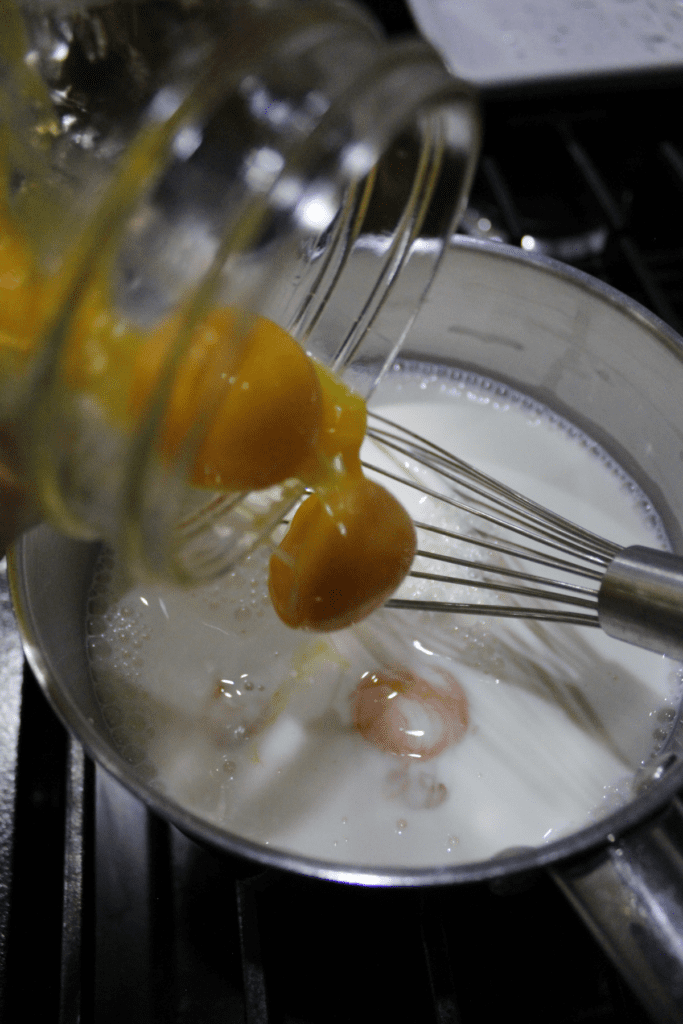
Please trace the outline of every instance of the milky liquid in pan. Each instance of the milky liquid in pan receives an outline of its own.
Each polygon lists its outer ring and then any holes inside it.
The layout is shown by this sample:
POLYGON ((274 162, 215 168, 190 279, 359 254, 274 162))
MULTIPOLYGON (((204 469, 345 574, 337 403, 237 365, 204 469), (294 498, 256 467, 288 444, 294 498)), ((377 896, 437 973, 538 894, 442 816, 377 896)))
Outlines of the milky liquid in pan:
MULTIPOLYGON (((666 741, 678 702, 679 668, 661 657, 612 640, 595 629, 385 610, 358 627, 332 635, 302 634, 282 626, 269 605, 265 579, 269 552, 264 549, 219 582, 190 593, 150 587, 119 593, 114 558, 104 553, 96 569, 88 614, 89 656, 98 696, 117 747, 153 786, 234 833, 275 848, 342 863, 415 866, 483 860, 511 847, 542 845, 592 822, 631 797, 633 777, 666 741), (365 674, 404 667, 438 687, 455 676, 469 704, 469 724, 463 739, 429 760, 382 751, 353 729, 352 696, 365 674)), ((663 545, 661 527, 645 496, 606 455, 568 424, 501 386, 423 367, 391 373, 374 396, 374 406, 520 490, 617 542, 663 545)), ((404 703, 410 732, 438 733, 440 724, 423 705, 404 703)), ((416 518, 442 522, 443 513, 408 489, 400 495, 416 518)), ((454 599, 437 585, 415 580, 405 590, 454 599)), ((460 598, 491 602, 489 593, 461 589, 460 598)), ((367 448, 368 461, 384 458, 367 448)))

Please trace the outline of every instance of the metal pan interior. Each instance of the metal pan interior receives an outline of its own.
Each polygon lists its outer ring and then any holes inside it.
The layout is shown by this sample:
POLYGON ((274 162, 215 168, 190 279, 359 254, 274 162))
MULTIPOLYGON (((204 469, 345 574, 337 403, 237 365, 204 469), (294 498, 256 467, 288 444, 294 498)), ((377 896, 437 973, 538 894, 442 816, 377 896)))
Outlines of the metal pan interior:
MULTIPOLYGON (((683 483, 678 472, 683 424, 673 382, 683 379, 683 360, 680 340, 654 318, 607 288, 547 260, 534 260, 506 247, 461 240, 451 248, 413 330, 408 355, 420 359, 429 358, 495 377, 558 410, 609 449, 656 503, 674 550, 683 550, 683 483)), ((618 834, 667 800, 683 782, 675 730, 666 749, 658 783, 602 821, 554 843, 481 862, 413 868, 330 862, 256 844, 214 825, 146 784, 120 755, 111 739, 94 691, 85 650, 85 605, 97 549, 64 539, 43 526, 21 540, 11 558, 13 593, 28 659, 59 716, 107 770, 186 832, 224 850, 308 874, 365 884, 420 885, 490 877, 546 864, 602 841, 607 834, 618 834)))

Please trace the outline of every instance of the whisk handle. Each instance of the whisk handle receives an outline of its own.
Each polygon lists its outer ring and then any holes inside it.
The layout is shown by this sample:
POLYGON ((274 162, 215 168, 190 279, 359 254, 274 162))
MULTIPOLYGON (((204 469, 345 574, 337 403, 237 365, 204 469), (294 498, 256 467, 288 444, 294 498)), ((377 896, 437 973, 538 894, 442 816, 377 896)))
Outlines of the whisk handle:
POLYGON ((600 625, 605 633, 618 639, 676 659, 683 659, 683 557, 670 553, 633 545, 622 550, 608 566, 598 594, 598 613, 600 625))

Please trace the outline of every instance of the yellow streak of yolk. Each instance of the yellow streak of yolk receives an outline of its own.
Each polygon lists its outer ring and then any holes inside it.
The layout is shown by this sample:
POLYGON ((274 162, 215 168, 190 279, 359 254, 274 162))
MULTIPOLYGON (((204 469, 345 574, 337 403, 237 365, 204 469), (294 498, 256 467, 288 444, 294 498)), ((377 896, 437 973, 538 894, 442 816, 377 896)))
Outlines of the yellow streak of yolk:
POLYGON ((361 475, 360 450, 367 428, 367 412, 364 400, 353 392, 328 369, 317 363, 311 362, 317 375, 322 394, 322 412, 317 442, 309 458, 300 466, 298 475, 303 482, 312 487, 319 485, 325 486, 344 477, 361 475))
POLYGON ((3 218, 0 208, 0 349, 25 353, 31 351, 45 303, 43 293, 46 287, 36 272, 33 257, 29 249, 8 218, 3 218))
POLYGON ((291 627, 325 631, 338 630, 358 622, 384 603, 409 571, 416 549, 416 535, 412 521, 398 501, 384 488, 363 476, 360 460, 360 448, 365 435, 367 416, 365 402, 353 393, 329 371, 316 365, 323 393, 323 418, 314 460, 301 467, 301 479, 317 490, 301 504, 269 565, 269 594, 278 616, 291 627))

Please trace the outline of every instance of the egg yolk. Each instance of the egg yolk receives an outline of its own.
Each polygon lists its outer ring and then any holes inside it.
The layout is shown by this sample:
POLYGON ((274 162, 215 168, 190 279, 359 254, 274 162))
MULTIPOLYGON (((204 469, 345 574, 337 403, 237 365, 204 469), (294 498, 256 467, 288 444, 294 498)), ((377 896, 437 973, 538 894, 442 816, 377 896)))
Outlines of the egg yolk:
POLYGON ((44 300, 41 294, 45 289, 45 284, 37 273, 31 251, 9 218, 3 215, 2 204, 0 204, 0 348, 5 351, 13 351, 24 354, 31 350, 44 300))
POLYGON ((291 627, 323 631, 339 630, 359 621, 383 604, 409 571, 416 549, 416 535, 412 521, 398 501, 385 488, 363 476, 359 451, 366 431, 366 405, 329 371, 314 364, 322 387, 323 411, 318 443, 312 457, 300 467, 299 477, 316 491, 302 502, 269 564, 269 594, 278 616, 291 627))
MULTIPOLYGON (((236 318, 233 310, 221 309, 211 311, 194 333, 187 353, 175 375, 161 430, 160 450, 164 457, 174 458, 194 429, 200 413, 206 421, 198 425, 199 437, 189 478, 195 486, 238 491, 263 489, 299 475, 298 468, 313 456, 317 446, 323 417, 322 389, 312 362, 290 335, 273 322, 259 317, 244 341, 237 365, 223 372, 218 392, 214 373, 206 371, 220 362, 221 353, 235 336, 236 318)), ((172 328, 166 326, 142 345, 135 368, 131 402, 136 412, 151 398, 159 369, 172 337, 172 328)))
POLYGON ((394 497, 380 485, 362 476, 357 476, 337 487, 326 488, 306 499, 298 510, 281 544, 271 558, 269 569, 269 591, 273 605, 280 618, 290 626, 324 631, 341 629, 361 620, 382 604, 401 582, 410 568, 415 552, 415 531, 411 520, 394 497))
MULTIPOLYGON (((319 630, 337 630, 360 620, 385 601, 409 570, 417 544, 412 520, 388 491, 363 476, 359 454, 366 427, 366 405, 330 371, 313 362, 287 332, 266 318, 256 318, 242 338, 235 310, 223 308, 211 311, 193 332, 169 390, 157 442, 161 459, 183 459, 185 445, 190 453, 189 482, 196 487, 228 491, 258 490, 295 478, 314 491, 299 507, 286 534, 270 561, 269 590, 275 610, 287 625, 319 630)), ((81 297, 62 356, 61 372, 68 387, 93 399, 113 421, 132 429, 152 402, 180 324, 176 317, 147 332, 114 310, 105 282, 95 279, 81 297)), ((29 247, 0 204, 0 350, 32 351, 48 312, 52 284, 40 271, 29 247)))

